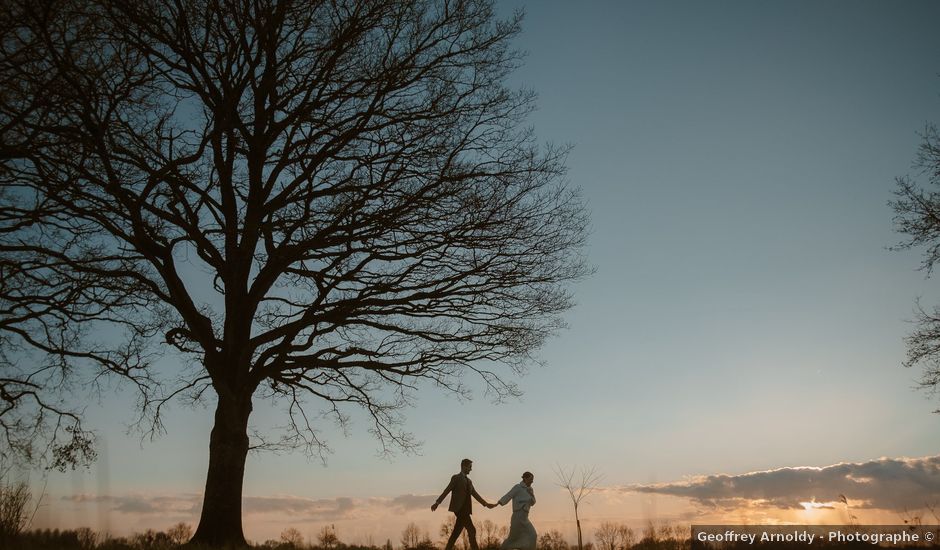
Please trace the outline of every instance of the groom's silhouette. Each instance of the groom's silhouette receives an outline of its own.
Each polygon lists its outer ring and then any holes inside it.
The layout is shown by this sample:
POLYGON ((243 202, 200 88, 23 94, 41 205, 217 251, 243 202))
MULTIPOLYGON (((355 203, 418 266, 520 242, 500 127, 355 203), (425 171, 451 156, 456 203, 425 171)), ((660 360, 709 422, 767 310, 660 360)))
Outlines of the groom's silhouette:
POLYGON ((472 460, 464 458, 461 462, 461 472, 453 475, 448 485, 432 506, 430 510, 435 511, 447 494, 451 492, 451 498, 448 510, 455 514, 456 519, 453 531, 446 544, 445 550, 453 550, 455 544, 463 529, 467 530, 471 550, 478 550, 476 535, 476 530, 471 518, 472 510, 471 496, 483 505, 491 509, 496 505, 488 503, 475 490, 471 481, 468 476, 472 468, 472 460))

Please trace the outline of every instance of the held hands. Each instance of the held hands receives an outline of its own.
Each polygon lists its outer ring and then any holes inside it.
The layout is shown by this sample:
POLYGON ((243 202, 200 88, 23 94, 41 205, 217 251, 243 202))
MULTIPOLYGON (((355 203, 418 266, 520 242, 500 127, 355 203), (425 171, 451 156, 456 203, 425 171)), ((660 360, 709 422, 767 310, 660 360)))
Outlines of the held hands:
POLYGON ((484 505, 490 509, 494 508, 498 505, 495 503, 488 503, 484 505))

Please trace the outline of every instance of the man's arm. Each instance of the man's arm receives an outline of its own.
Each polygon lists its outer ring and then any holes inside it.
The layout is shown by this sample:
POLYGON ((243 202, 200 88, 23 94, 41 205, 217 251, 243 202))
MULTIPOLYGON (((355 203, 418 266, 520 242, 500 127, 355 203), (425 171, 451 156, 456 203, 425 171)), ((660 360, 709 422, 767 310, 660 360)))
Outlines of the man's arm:
POLYGON ((471 494, 479 503, 488 508, 496 506, 489 503, 479 495, 475 488, 471 483, 470 487, 471 491, 471 494))
POLYGON ((435 503, 431 505, 431 510, 435 511, 439 505, 447 495, 449 493, 453 490, 455 484, 458 476, 454 475, 440 496, 436 499, 435 503))

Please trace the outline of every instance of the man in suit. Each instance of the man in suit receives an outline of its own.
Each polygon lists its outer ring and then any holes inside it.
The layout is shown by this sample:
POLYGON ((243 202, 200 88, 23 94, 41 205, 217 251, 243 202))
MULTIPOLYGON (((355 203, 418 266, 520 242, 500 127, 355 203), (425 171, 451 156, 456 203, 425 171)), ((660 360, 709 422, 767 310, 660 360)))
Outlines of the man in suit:
POLYGON ((496 504, 490 504, 477 493, 468 475, 472 468, 472 460, 464 458, 461 462, 461 472, 453 475, 448 485, 432 506, 430 510, 435 511, 446 496, 451 492, 451 498, 448 510, 455 514, 456 519, 453 531, 446 544, 445 550, 453 550, 455 544, 462 531, 466 528, 471 550, 478 550, 476 535, 476 530, 471 518, 472 510, 471 496, 488 508, 494 508, 496 504))

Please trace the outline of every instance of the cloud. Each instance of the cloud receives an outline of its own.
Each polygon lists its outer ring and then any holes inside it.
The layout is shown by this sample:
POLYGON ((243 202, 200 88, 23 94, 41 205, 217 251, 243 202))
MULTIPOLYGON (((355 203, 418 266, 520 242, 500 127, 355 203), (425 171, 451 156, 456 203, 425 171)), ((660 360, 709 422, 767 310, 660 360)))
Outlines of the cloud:
POLYGON ((393 497, 376 497, 360 498, 340 497, 329 499, 312 499, 290 495, 255 497, 245 497, 243 506, 246 513, 275 513, 296 516, 302 516, 306 519, 324 521, 376 516, 387 512, 400 513, 428 508, 434 500, 435 495, 422 495, 406 494, 393 497))
MULTIPOLYGON (((376 516, 386 512, 401 513, 429 507, 435 496, 406 494, 393 497, 377 497, 361 498, 339 497, 327 499, 312 499, 295 495, 243 496, 243 510, 246 515, 280 515, 290 520, 319 521, 332 521, 376 516)), ((198 514, 202 503, 202 495, 197 494, 169 495, 144 495, 140 494, 116 496, 104 495, 79 494, 62 497, 62 500, 82 504, 104 504, 111 512, 145 515, 198 514)))
POLYGON ((900 511, 919 508, 940 501, 940 455, 920 458, 885 458, 859 463, 841 463, 823 467, 789 467, 734 475, 716 474, 691 478, 683 481, 644 485, 634 485, 611 488, 615 491, 660 494, 685 497, 705 506, 722 508, 769 507, 788 509, 804 509, 803 503, 813 501, 824 504, 816 507, 833 507, 834 503, 847 502, 856 508, 868 508, 900 511))
POLYGON ((287 495, 279 495, 277 496, 247 496, 243 498, 243 509, 246 514, 278 514, 303 517, 307 519, 324 520, 335 520, 347 518, 360 506, 353 498, 341 497, 329 499, 316 499, 287 495))
POLYGON ((409 494, 405 495, 401 495, 391 500, 391 506, 400 511, 405 511, 423 509, 429 509, 430 506, 434 501, 437 495, 418 495, 409 494))
POLYGON ((117 496, 102 495, 78 494, 61 497, 63 501, 73 502, 77 504, 103 504, 109 506, 110 511, 119 513, 151 515, 186 514, 197 513, 201 507, 202 495, 194 494, 186 494, 169 496, 165 495, 144 495, 138 494, 117 496))

